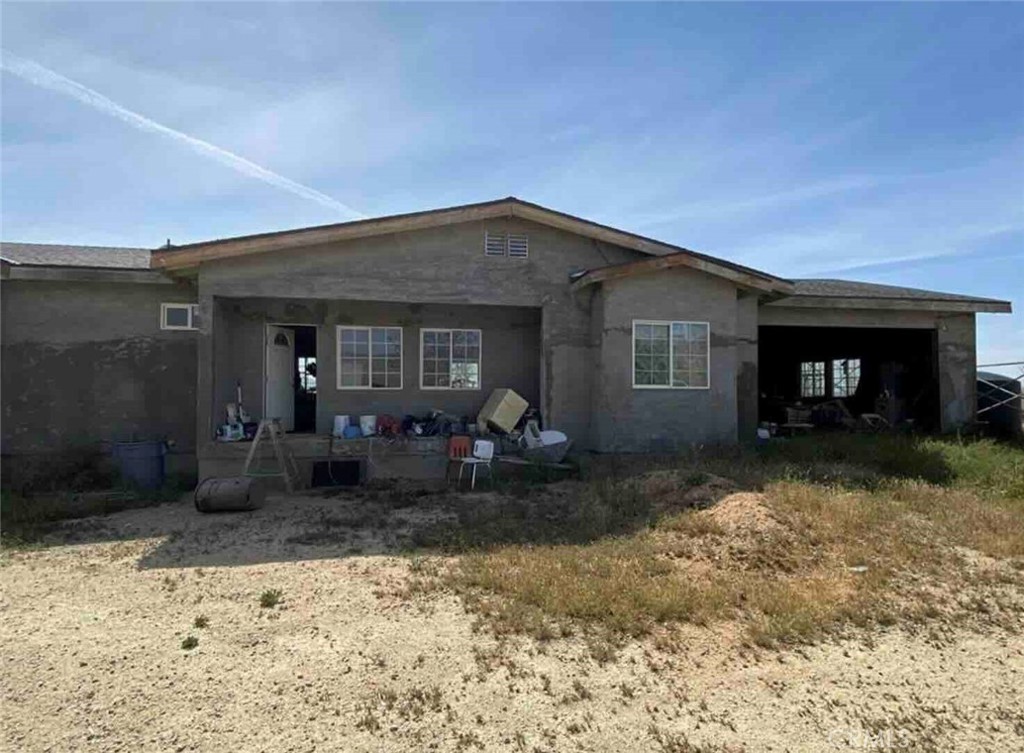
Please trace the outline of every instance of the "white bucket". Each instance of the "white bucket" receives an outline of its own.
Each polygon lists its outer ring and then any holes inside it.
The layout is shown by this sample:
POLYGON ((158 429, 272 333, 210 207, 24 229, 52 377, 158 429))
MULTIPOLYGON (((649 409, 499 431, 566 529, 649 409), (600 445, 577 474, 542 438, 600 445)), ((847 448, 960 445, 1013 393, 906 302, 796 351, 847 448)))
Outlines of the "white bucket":
POLYGON ((373 436, 376 432, 376 415, 364 415, 360 417, 360 428, 363 436, 373 436))
POLYGON ((333 429, 332 433, 334 437, 339 438, 343 437, 345 428, 349 425, 349 415, 335 415, 333 422, 333 429))

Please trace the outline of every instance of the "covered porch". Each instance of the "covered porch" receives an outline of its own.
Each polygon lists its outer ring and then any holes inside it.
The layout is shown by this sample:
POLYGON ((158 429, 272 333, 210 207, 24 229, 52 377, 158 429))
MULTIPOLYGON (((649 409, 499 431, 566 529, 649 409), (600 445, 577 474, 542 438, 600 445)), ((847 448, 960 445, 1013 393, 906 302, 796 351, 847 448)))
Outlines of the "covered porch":
POLYGON ((446 444, 441 436, 401 437, 392 441, 364 439, 331 439, 336 416, 346 416, 357 425, 360 416, 390 416, 400 423, 405 416, 423 417, 436 410, 472 422, 494 388, 512 388, 535 408, 541 408, 542 321, 541 308, 457 304, 213 296, 206 358, 200 357, 201 377, 208 376, 208 411, 200 411, 198 458, 201 477, 241 473, 250 441, 218 441, 217 430, 227 419, 227 405, 240 403, 252 421, 278 417, 286 431, 286 442, 304 470, 315 460, 352 458, 361 462, 365 478, 396 476, 431 478, 444 476, 446 444))

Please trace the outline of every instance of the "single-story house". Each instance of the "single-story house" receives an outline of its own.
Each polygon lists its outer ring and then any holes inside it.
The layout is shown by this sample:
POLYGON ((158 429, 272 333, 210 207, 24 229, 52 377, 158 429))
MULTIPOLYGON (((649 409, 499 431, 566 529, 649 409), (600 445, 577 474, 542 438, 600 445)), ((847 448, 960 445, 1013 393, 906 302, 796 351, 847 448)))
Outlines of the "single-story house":
POLYGON ((509 197, 478 204, 148 250, 7 243, 2 244, 2 452, 7 460, 79 444, 148 437, 174 439, 173 463, 204 475, 240 471, 240 450, 214 440, 227 406, 239 397, 251 417, 280 416, 302 454, 302 437, 327 437, 335 415, 421 415, 434 409, 473 417, 494 388, 511 387, 539 410, 545 426, 566 432, 581 451, 664 451, 699 443, 730 443, 753 438, 760 420, 785 421, 785 406, 839 399, 855 414, 880 412, 931 431, 951 431, 975 420, 975 314, 1011 311, 1007 301, 840 280, 792 280, 509 197))

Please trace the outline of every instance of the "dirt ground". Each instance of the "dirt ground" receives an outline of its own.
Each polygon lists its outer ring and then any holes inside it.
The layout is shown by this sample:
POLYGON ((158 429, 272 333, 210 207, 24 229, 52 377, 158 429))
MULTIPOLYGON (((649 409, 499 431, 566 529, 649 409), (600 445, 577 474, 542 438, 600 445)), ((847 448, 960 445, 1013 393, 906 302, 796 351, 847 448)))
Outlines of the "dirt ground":
POLYGON ((360 497, 277 496, 255 513, 202 516, 186 502, 67 522, 44 549, 5 553, 0 573, 0 639, 3 748, 12 751, 384 751, 415 750, 633 751, 1024 750, 1024 637, 1018 632, 927 623, 911 633, 899 627, 791 651, 745 649, 728 628, 681 627, 625 646, 613 661, 599 663, 579 636, 540 644, 525 638, 498 639, 478 626, 457 597, 440 592, 410 593, 406 585, 422 560, 401 554, 403 535, 434 514, 414 505, 395 511, 386 528, 360 518, 360 497), (282 592, 279 605, 261 607, 261 593, 275 588, 282 592), (181 645, 189 635, 199 639, 194 649, 181 645))

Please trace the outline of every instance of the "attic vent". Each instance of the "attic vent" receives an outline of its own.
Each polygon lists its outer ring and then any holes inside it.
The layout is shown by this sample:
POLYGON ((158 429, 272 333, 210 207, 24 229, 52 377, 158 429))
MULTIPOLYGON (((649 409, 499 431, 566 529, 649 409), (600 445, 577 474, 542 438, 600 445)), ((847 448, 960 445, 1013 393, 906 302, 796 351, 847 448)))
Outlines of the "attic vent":
POLYGON ((528 235, 524 234, 508 234, 508 256, 514 258, 528 258, 528 235))
POLYGON ((489 231, 485 233, 485 255, 490 256, 504 256, 506 252, 507 236, 505 233, 493 233, 489 231))

